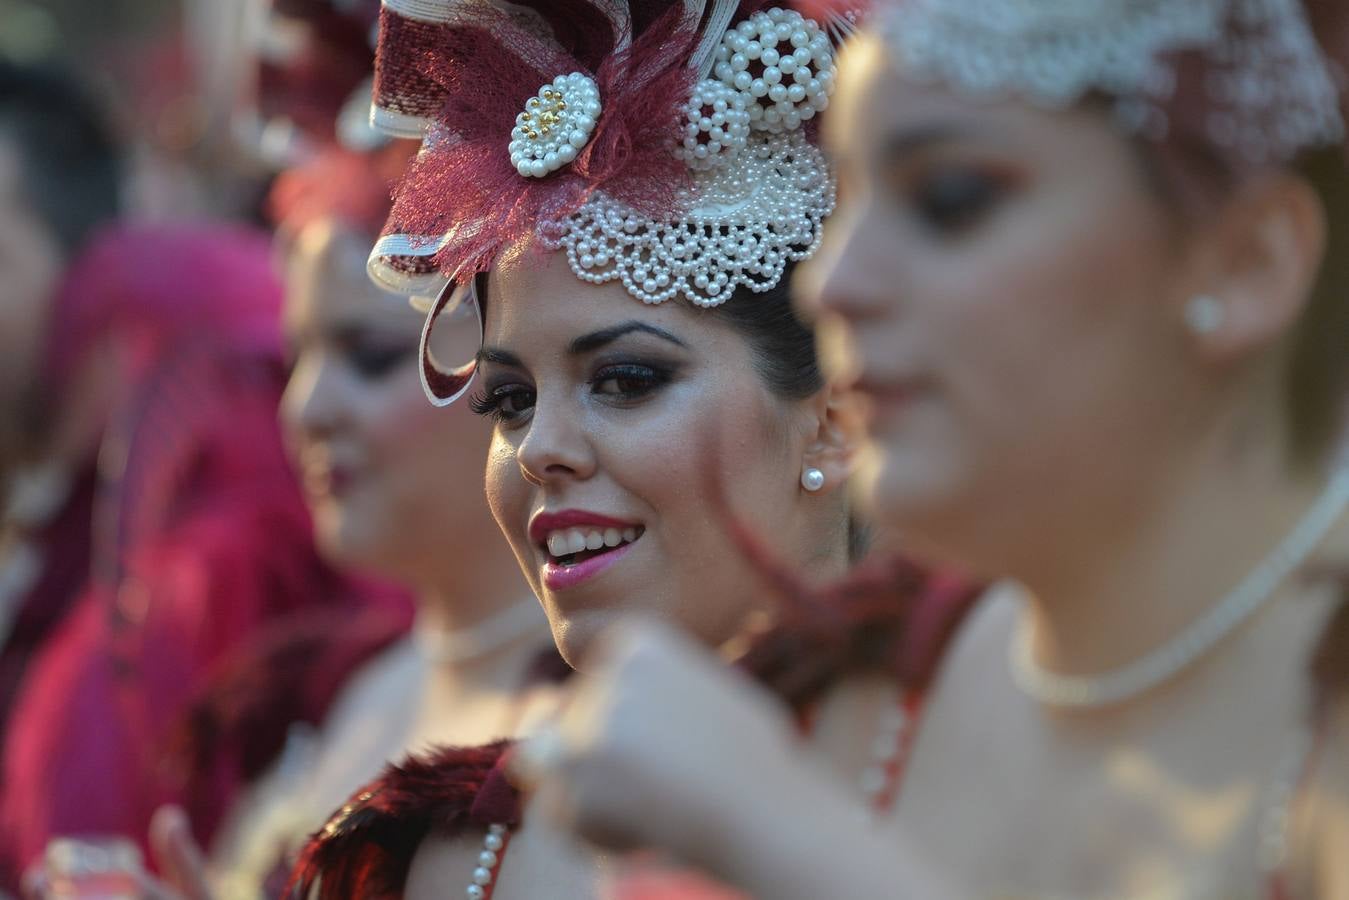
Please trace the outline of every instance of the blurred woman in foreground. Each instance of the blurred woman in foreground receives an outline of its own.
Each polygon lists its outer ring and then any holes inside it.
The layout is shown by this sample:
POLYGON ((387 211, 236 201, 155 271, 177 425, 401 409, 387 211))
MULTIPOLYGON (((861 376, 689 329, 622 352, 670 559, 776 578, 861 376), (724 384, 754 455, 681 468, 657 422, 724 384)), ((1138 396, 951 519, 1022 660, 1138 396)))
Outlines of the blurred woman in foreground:
MULTIPOLYGON (((1342 96, 1334 77, 1349 25, 1332 3, 1089 4, 1079 11, 1004 2, 883 4, 875 28, 846 53, 827 143, 840 163, 841 208, 801 292, 825 322, 841 323, 850 346, 842 369, 868 401, 876 464, 866 488, 877 517, 901 530, 926 557, 1026 585, 995 590, 959 632, 913 731, 896 814, 878 827, 859 826, 845 797, 801 759, 772 766, 782 714, 732 697, 690 646, 650 628, 616 639, 527 773, 540 789, 566 798, 563 818, 604 843, 661 845, 760 896, 1337 897, 1349 895, 1349 791, 1344 695, 1349 621, 1341 575, 1349 566, 1349 476, 1336 460, 1349 358, 1346 252, 1349 218, 1342 96), (658 833, 631 800, 666 778, 661 736, 735 722, 743 735, 733 774, 741 792, 711 805, 695 778, 681 784, 658 833), (811 807, 810 820, 783 822, 777 809, 811 807), (596 759, 626 777, 596 778, 596 759), (709 822, 710 809, 739 811, 709 822)), ((683 759, 688 772, 713 761, 683 759)))

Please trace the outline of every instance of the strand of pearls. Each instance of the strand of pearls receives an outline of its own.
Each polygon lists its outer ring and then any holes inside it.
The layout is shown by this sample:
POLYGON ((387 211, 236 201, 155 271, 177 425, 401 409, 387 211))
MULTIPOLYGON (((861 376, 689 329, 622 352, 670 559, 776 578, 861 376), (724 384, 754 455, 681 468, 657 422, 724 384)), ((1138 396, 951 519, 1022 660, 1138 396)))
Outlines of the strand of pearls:
POLYGON ((468 900, 487 900, 491 897, 493 883, 499 873, 505 848, 509 840, 509 829, 504 824, 491 824, 485 836, 483 843, 471 881, 466 888, 465 895, 468 900))
POLYGON ((1310 556, 1349 505, 1349 467, 1334 474, 1323 493, 1289 534, 1255 569, 1210 611, 1153 652, 1110 672, 1089 676, 1066 676, 1047 671, 1034 660, 1028 627, 1019 628, 1009 652, 1012 675, 1020 690, 1045 705, 1082 709, 1103 707, 1136 697, 1166 682, 1207 654, 1264 606, 1275 594, 1278 587, 1310 556))
POLYGON ((901 692, 896 701, 884 710, 877 721, 876 732, 869 750, 870 758, 860 777, 860 788, 867 808, 874 816, 887 812, 893 804, 903 763, 911 744, 914 728, 914 718, 912 706, 906 693, 901 692))

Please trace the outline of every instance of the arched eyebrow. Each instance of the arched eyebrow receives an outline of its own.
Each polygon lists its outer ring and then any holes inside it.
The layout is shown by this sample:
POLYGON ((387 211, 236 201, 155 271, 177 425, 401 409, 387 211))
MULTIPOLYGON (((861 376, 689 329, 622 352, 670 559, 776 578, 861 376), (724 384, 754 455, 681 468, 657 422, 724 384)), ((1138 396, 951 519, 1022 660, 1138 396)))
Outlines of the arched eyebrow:
POLYGON ((631 320, 614 326, 579 336, 571 341, 567 351, 572 355, 582 355, 593 352, 631 333, 643 333, 652 335, 687 350, 688 345, 675 335, 659 327, 635 320, 631 320))
POLYGON ((480 364, 487 362, 507 367, 524 368, 521 358, 512 353, 500 348, 485 346, 478 351, 477 360, 480 364))

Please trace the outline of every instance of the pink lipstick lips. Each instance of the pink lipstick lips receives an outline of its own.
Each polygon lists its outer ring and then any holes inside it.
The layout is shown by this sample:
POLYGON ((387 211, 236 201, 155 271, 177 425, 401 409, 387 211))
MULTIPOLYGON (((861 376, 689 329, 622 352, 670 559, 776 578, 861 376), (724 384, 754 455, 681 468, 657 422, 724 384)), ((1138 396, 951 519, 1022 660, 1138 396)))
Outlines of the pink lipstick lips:
POLYGON ((532 542, 546 553, 547 560, 543 567, 544 586, 550 590, 565 590, 590 580, 622 559, 644 532, 643 527, 638 523, 578 510, 565 510, 561 512, 536 514, 530 522, 529 535, 532 542))

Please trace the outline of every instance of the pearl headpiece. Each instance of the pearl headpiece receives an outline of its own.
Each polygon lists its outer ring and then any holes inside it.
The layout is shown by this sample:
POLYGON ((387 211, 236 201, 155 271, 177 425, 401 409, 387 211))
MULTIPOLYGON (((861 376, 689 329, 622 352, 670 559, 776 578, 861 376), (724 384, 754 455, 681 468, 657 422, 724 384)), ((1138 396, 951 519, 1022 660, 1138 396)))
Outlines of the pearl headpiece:
POLYGON ((1038 105, 1062 108, 1098 91, 1114 99, 1117 116, 1124 129, 1160 141, 1177 129, 1168 106, 1177 95, 1181 56, 1197 54, 1203 61, 1202 122, 1188 124, 1223 153, 1248 164, 1288 161, 1302 150, 1343 140, 1344 130, 1336 73, 1317 43, 1300 0, 889 0, 879 20, 899 66, 917 77, 938 81, 979 98, 1013 94, 1038 105))
MULTIPOLYGON (((463 284, 490 268, 501 250, 532 233, 543 246, 563 251, 577 277, 588 283, 618 282, 634 297, 650 305, 680 297, 702 308, 720 305, 741 288, 760 293, 776 287, 790 263, 808 258, 820 245, 823 221, 835 208, 834 178, 808 130, 810 122, 828 106, 835 80, 834 41, 852 30, 851 20, 831 16, 830 32, 790 8, 757 8, 737 21, 742 0, 686 0, 667 5, 655 21, 638 27, 626 0, 572 0, 526 7, 489 0, 384 0, 373 119, 385 129, 423 136, 423 150, 399 188, 392 217, 371 257, 370 272, 384 286, 410 294, 442 294, 430 317, 464 304, 476 309, 473 291, 441 292, 448 280, 463 284)), ((448 372, 423 359, 429 393, 442 401, 463 391, 472 367, 448 372)))

